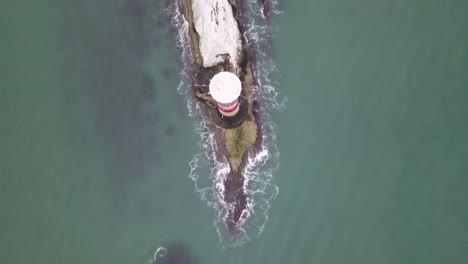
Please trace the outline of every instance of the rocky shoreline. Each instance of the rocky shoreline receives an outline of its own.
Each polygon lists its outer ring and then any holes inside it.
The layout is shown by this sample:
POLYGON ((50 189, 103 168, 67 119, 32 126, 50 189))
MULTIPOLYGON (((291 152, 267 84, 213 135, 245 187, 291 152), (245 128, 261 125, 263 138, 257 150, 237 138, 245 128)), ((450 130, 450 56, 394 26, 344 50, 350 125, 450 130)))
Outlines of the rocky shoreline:
MULTIPOLYGON (((197 31, 194 22, 194 13, 192 9, 194 2, 200 0, 184 0, 180 2, 185 17, 189 24, 189 31, 194 62, 195 62, 193 76, 198 77, 193 85, 194 96, 206 106, 202 110, 204 115, 209 116, 213 122, 210 129, 214 135, 218 148, 216 156, 219 160, 223 160, 224 156, 228 160, 230 167, 230 172, 224 183, 224 202, 229 205, 226 206, 227 216, 225 219, 225 224, 228 230, 232 233, 236 232, 241 222, 243 223, 248 216, 247 207, 247 195, 244 189, 244 177, 243 173, 249 156, 249 151, 254 153, 259 151, 262 139, 258 115, 259 107, 254 98, 254 94, 256 85, 253 74, 252 63, 250 59, 255 57, 247 50, 246 40, 242 38, 241 60, 234 66, 229 60, 212 67, 205 67, 203 64, 203 58, 200 49, 201 36, 197 31), (244 88, 241 95, 243 99, 241 109, 244 107, 246 113, 242 113, 242 120, 233 126, 229 127, 222 123, 223 119, 219 117, 218 111, 213 106, 213 101, 207 93, 197 85, 206 75, 199 75, 208 72, 214 73, 227 69, 240 77, 244 88)), ((232 13, 242 37, 244 35, 243 27, 240 20, 242 16, 238 3, 234 0, 211 0, 214 1, 227 1, 232 9, 232 13)))

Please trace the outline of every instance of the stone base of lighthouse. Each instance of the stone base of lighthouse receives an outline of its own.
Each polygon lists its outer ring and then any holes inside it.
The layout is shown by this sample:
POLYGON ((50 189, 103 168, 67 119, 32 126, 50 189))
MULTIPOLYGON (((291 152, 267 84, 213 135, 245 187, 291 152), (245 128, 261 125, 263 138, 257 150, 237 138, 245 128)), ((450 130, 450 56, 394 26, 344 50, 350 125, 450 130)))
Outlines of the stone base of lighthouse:
POLYGON ((223 116, 217 109, 213 109, 210 111, 210 115, 213 122, 218 126, 225 129, 234 128, 242 124, 242 123, 246 118, 248 114, 248 102, 244 102, 240 104, 238 113, 234 116, 230 117, 226 116, 223 116))

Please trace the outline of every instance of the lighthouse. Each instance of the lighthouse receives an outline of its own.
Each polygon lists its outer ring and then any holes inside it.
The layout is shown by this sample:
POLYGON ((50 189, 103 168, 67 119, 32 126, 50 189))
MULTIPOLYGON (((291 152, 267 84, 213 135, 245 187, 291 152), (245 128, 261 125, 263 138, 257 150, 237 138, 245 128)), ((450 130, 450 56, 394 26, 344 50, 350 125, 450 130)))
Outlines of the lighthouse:
POLYGON ((240 80, 237 75, 227 71, 223 71, 218 73, 214 75, 209 84, 209 91, 212 97, 217 103, 218 110, 223 116, 232 117, 236 115, 239 111, 239 101, 238 99, 241 93, 242 89, 242 85, 240 80))

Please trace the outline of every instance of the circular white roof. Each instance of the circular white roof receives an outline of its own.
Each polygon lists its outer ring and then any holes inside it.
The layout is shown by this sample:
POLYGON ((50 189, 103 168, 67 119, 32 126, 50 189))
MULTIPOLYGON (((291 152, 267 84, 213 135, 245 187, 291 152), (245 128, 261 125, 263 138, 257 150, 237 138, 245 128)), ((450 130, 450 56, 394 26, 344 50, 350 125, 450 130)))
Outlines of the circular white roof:
POLYGON ((242 84, 238 77, 234 74, 230 72, 220 72, 215 75, 211 80, 209 86, 209 90, 211 95, 217 102, 226 104, 234 101, 240 96, 242 88, 242 84))

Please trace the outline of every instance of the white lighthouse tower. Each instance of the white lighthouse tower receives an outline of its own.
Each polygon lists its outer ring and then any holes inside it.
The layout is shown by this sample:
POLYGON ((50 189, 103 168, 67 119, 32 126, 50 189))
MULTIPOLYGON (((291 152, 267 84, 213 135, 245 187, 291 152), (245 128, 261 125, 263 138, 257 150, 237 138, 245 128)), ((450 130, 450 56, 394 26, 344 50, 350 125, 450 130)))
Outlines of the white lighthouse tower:
POLYGON ((239 111, 239 101, 238 99, 241 93, 242 87, 241 82, 237 75, 230 72, 220 72, 214 75, 209 84, 209 91, 212 97, 217 103, 218 109, 220 113, 224 116, 231 117, 236 115, 239 111))

